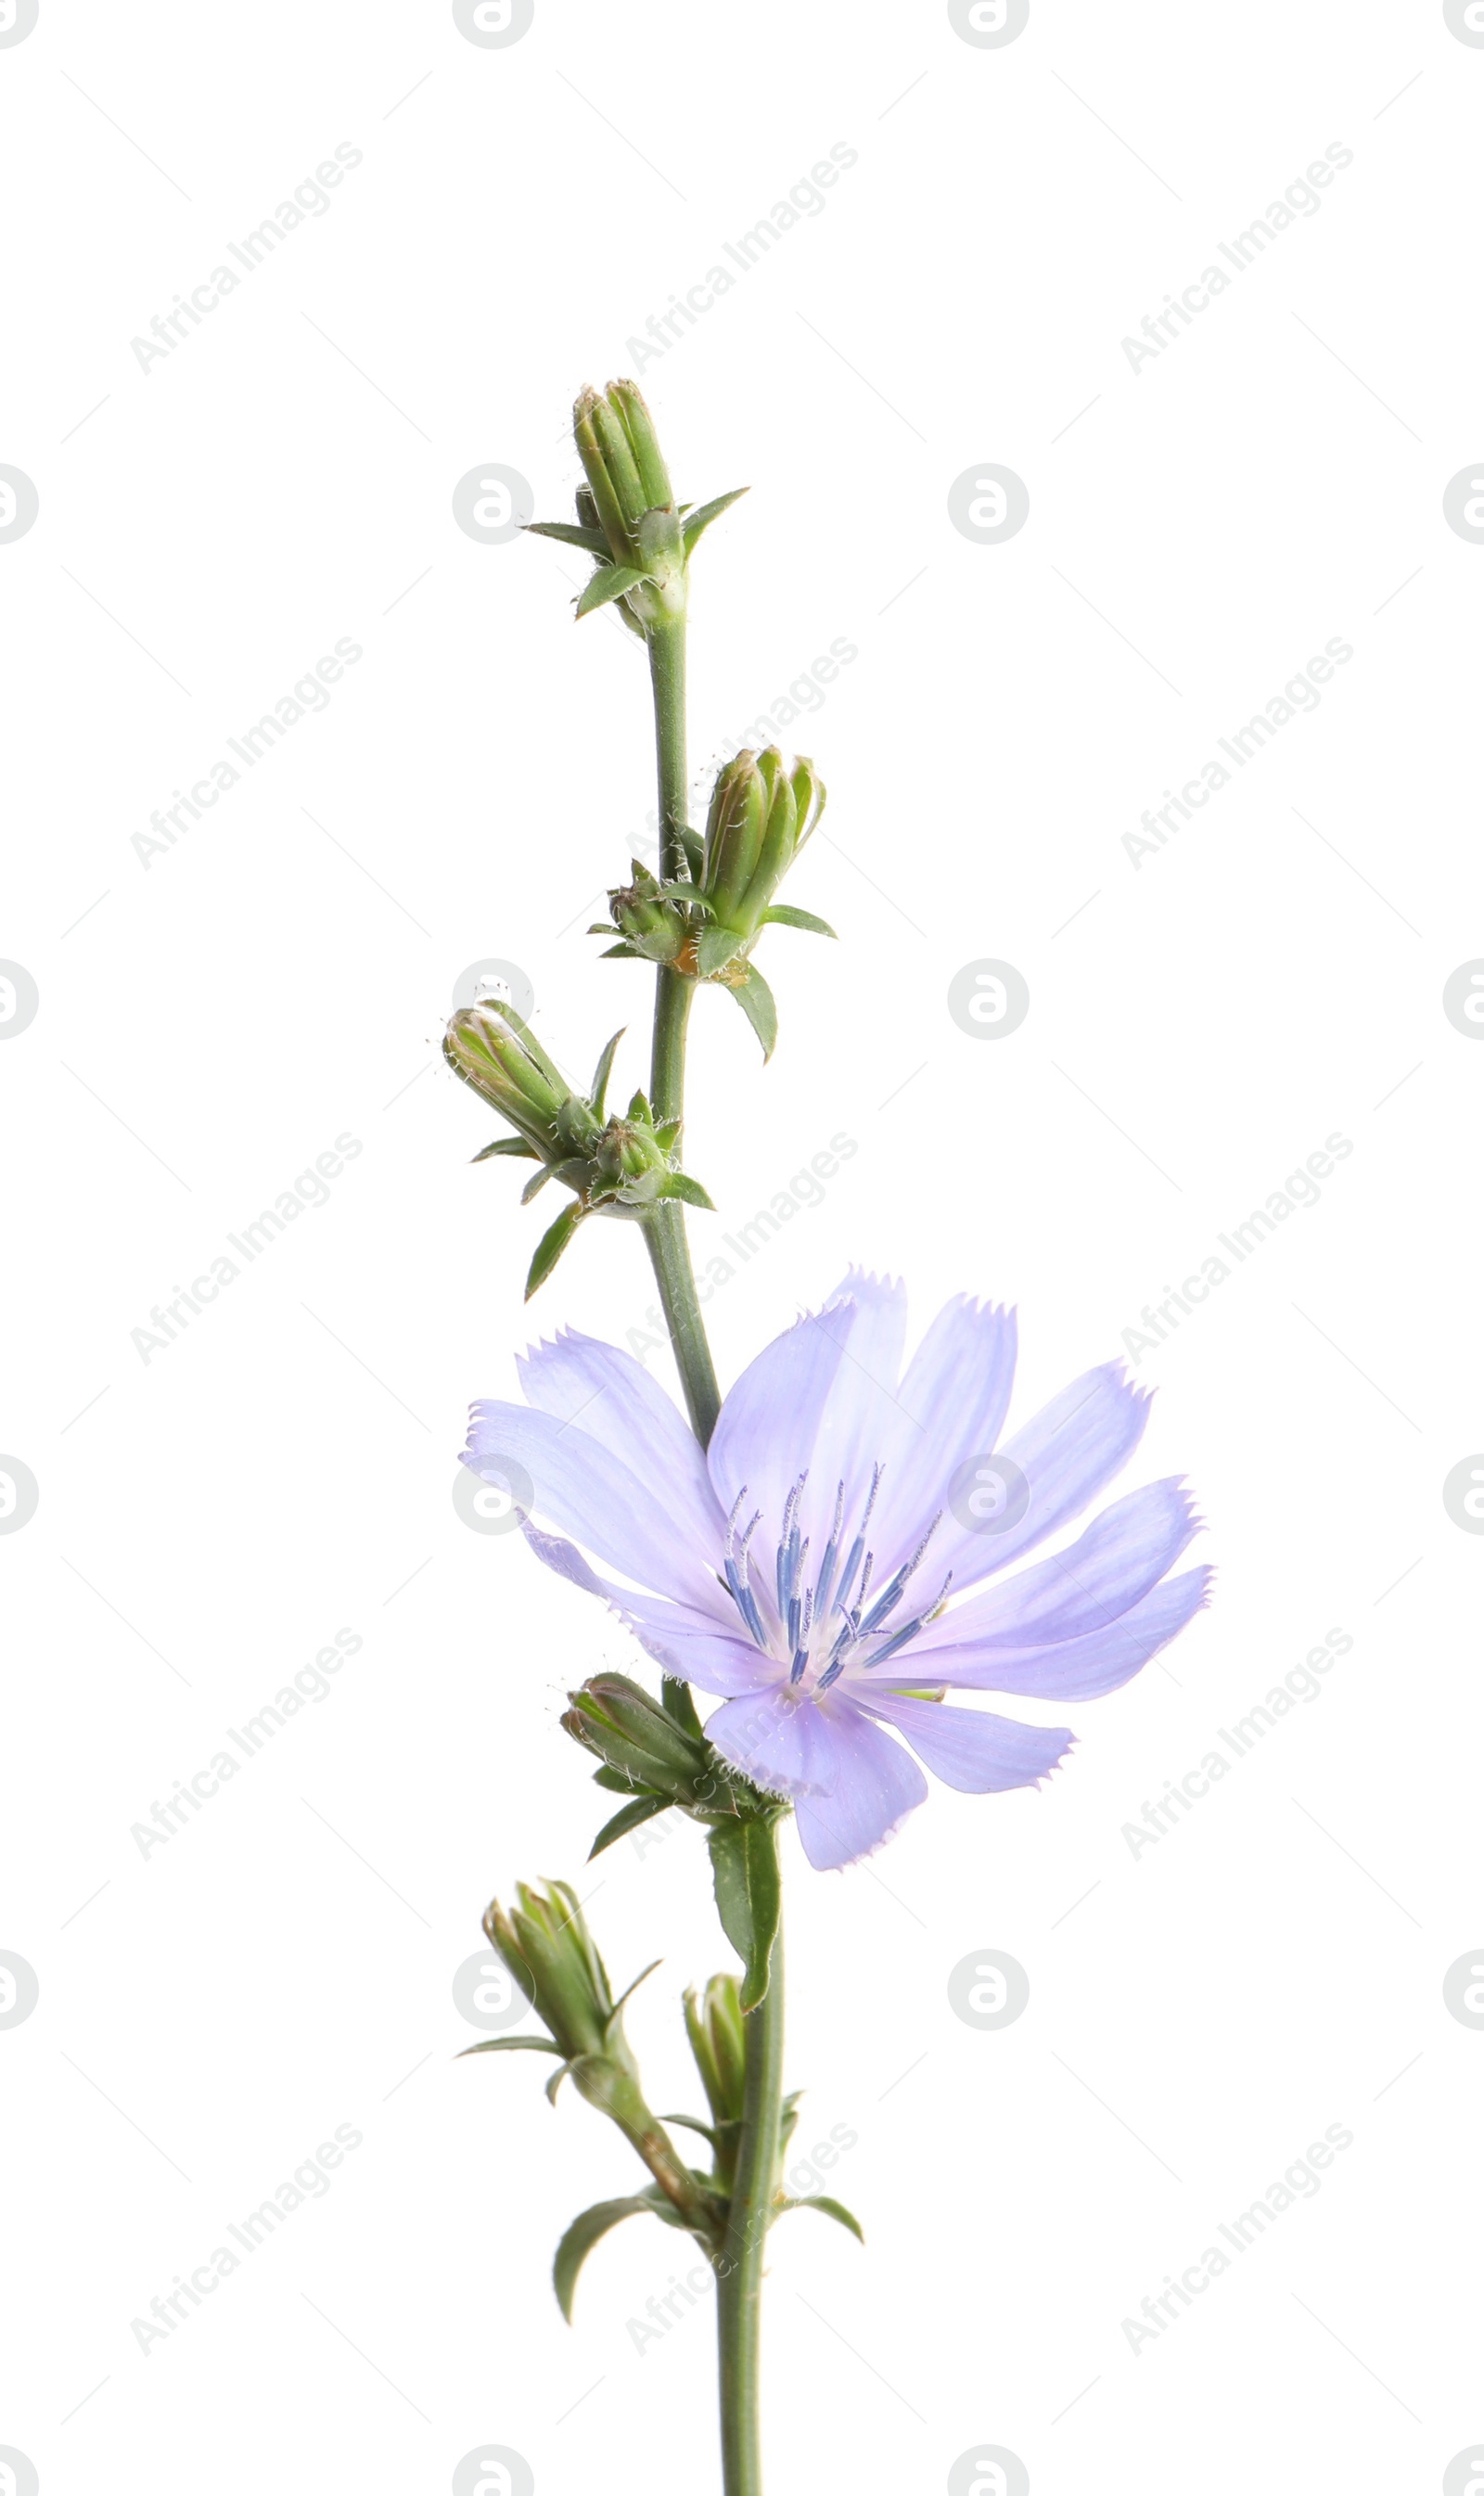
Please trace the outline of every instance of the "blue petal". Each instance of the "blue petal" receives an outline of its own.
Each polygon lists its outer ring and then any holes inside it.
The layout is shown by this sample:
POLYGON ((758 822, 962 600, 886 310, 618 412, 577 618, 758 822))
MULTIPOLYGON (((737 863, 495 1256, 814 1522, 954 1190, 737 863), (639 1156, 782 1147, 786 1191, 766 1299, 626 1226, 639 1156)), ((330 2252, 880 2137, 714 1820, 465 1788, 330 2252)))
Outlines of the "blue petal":
POLYGON ((812 1792, 796 1796, 795 1812, 800 1839, 808 1860, 817 1869, 839 1869, 873 1853, 894 1834, 908 1815, 927 1798, 928 1785, 915 1762, 893 1739, 855 1708, 833 1694, 812 1710, 830 1748, 836 1773, 833 1788, 826 1794, 812 1792))
POLYGON ((1076 1638, 1107 1626, 1138 1603, 1168 1571, 1199 1527, 1189 1494, 1176 1477, 1141 1487, 1111 1505, 1067 1548, 999 1583, 970 1603, 940 1617, 915 1638, 908 1654, 937 1657, 940 1649, 963 1645, 1022 1648, 1076 1638))
POLYGON ((838 1303, 828 1311, 803 1318, 755 1358, 727 1394, 706 1454, 710 1475, 724 1511, 728 1513, 745 1488, 747 1515, 760 1510, 759 1549, 771 1553, 777 1544, 788 1495, 800 1475, 810 1469, 826 1408, 857 1318, 853 1304, 838 1303))
MULTIPOLYGON (((794 1797, 829 1787, 838 1776, 839 1763, 829 1743, 819 1738, 819 1711, 812 1700, 798 1699, 785 1682, 782 1687, 730 1700, 705 1721, 706 1737, 727 1760, 766 1793, 794 1797)), ((775 1664, 774 1670, 782 1674, 787 1668, 775 1664)))
POLYGON ((1054 1700, 1095 1699, 1122 1686, 1173 1638, 1207 1603, 1213 1572, 1199 1568, 1163 1582, 1111 1624, 1053 1645, 1013 1648, 964 1643, 938 1650, 925 1659, 933 1684, 1054 1700))
POLYGON ((565 1423, 576 1423, 585 1435, 610 1450, 641 1482, 664 1482, 665 1506, 700 1548, 720 1554, 727 1521, 713 1491, 702 1450, 675 1404, 632 1354, 572 1330, 562 1330, 553 1343, 532 1347, 517 1363, 527 1403, 565 1423))
MULTIPOLYGON (((879 1451, 884 1466, 879 1510, 876 1582, 880 1586, 910 1558, 943 1505, 958 1468, 995 1449, 1008 1406, 1016 1364, 1017 1335, 1014 1312, 960 1296, 943 1306, 914 1353, 898 1388, 886 1441, 879 1451)), ((943 1571, 950 1563, 940 1559, 944 1528, 952 1521, 944 1516, 924 1568, 943 1571)))
POLYGON ((898 1382, 907 1326, 907 1298, 904 1285, 852 1268, 816 1321, 827 1331, 849 1311, 841 1362, 817 1435, 800 1513, 801 1534, 810 1538, 816 1569, 828 1541, 842 1484, 842 1531, 847 1543, 868 1496, 874 1467, 883 1456, 894 1426, 899 1421, 898 1382))
POLYGON ((932 1772, 945 1784, 967 1794, 1000 1793, 1037 1783, 1064 1760, 1075 1738, 1069 1730, 1032 1727, 1003 1717, 901 1695, 872 1693, 870 1711, 901 1732, 932 1772))
POLYGON ((1026 1478, 1030 1495, 1027 1510, 1015 1524, 999 1533, 977 1532, 948 1514, 933 1545, 933 1564, 943 1570, 953 1567, 955 1587, 962 1589, 1004 1568, 1079 1513, 1121 1470, 1139 1442, 1148 1419, 1149 1392, 1133 1388, 1117 1362, 1092 1370, 1067 1387, 998 1451, 1026 1478))
POLYGON ((703 1611, 634 1591, 599 1577, 572 1543, 544 1533, 527 1520, 523 1530, 533 1552, 555 1574, 608 1604, 629 1628, 648 1656, 673 1677, 691 1682, 708 1694, 727 1698, 773 1685, 783 1668, 730 1627, 736 1614, 717 1588, 718 1609, 730 1616, 718 1619, 703 1611))
POLYGON ((703 1607, 714 1584, 706 1564, 720 1557, 718 1546, 702 1551, 674 1521, 669 1504, 673 1484, 661 1473, 642 1483, 616 1455, 573 1425, 520 1406, 481 1401, 472 1406, 470 1436, 461 1459, 476 1473, 496 1479, 502 1460, 521 1468, 532 1484, 531 1510, 568 1532, 598 1556, 646 1586, 703 1607))

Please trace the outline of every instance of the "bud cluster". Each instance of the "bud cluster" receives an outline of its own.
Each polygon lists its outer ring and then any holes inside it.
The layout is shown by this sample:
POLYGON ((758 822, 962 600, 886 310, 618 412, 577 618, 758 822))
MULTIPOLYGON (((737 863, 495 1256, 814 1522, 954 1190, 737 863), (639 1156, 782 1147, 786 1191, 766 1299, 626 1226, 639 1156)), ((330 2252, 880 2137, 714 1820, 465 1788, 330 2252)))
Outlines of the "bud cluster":
POLYGON ((646 1096, 636 1092, 623 1116, 605 1114, 606 1084, 621 1032, 611 1038, 600 1059, 589 1097, 576 1095, 513 1008, 493 1000, 455 1012, 445 1036, 444 1053, 452 1070, 516 1132, 483 1147, 477 1161, 498 1156, 534 1160, 541 1166, 522 1193, 528 1203, 552 1177, 571 1190, 577 1201, 559 1215, 537 1248, 527 1282, 527 1299, 547 1276, 582 1220, 593 1214, 641 1220, 661 1201, 677 1200, 707 1210, 712 1202, 700 1185, 678 1168, 679 1121, 655 1122, 646 1096))

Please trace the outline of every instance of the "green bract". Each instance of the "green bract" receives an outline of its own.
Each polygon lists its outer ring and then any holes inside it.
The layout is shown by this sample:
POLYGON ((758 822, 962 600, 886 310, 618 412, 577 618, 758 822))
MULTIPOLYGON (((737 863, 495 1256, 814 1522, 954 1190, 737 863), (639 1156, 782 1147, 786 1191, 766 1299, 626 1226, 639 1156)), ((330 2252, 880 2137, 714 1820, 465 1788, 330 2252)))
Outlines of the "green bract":
POLYGON ((576 1095, 513 1009, 498 1001, 456 1011, 445 1034, 444 1054, 455 1073, 516 1131, 483 1147, 477 1160, 507 1156, 536 1160, 541 1166, 522 1193, 528 1203, 552 1177, 572 1190, 577 1201, 561 1212, 538 1245, 528 1275, 526 1298, 544 1281, 582 1220, 593 1214, 642 1220, 658 1205, 671 1200, 713 1210, 705 1190, 678 1167, 679 1121, 655 1123, 646 1096, 636 1092, 623 1116, 604 1117, 606 1086, 621 1032, 614 1035, 601 1054, 589 1098, 576 1095))

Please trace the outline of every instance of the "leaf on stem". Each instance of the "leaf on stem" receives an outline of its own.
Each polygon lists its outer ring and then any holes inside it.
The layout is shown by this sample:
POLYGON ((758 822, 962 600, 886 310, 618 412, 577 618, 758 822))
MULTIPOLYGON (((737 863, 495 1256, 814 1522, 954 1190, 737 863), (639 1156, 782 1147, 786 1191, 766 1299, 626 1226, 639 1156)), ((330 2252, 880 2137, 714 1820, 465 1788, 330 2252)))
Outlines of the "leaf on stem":
POLYGON ((710 524, 750 489, 740 488, 719 497, 692 512, 683 522, 683 535, 685 550, 688 558, 699 538, 710 524))
POLYGON ((593 1859, 623 1836, 672 1806, 670 1797, 661 1794, 641 1795, 625 1806, 606 1823, 597 1835, 590 1850, 589 1860, 593 1859))
POLYGON ((524 533, 541 535, 593 553, 606 561, 611 552, 607 539, 601 529, 563 523, 531 523, 525 525, 524 533))
POLYGON ((777 923, 787 925, 808 932, 812 932, 838 940, 836 931, 819 917, 790 905, 772 905, 762 915, 761 924, 777 923))
POLYGON ((577 602, 576 614, 579 620, 589 613, 621 597, 650 577, 648 574, 635 568, 608 565, 596 573, 587 584, 577 602))
POLYGON ((767 1994, 773 1945, 780 1925, 781 1890, 776 1846, 770 1822, 760 1817, 731 1823, 713 1829, 708 1839, 718 1911, 725 1934, 744 1962, 745 1973, 738 1999, 744 2013, 755 2009, 767 1994))
POLYGON ((828 2196, 812 2196, 795 2199, 785 2199, 779 2206, 779 2215, 793 2209, 815 2209, 832 2218, 854 2235, 863 2244, 865 2240, 863 2231, 858 2221, 842 2203, 828 2196))
POLYGON ((471 2055, 494 2051, 537 2051, 561 2056, 562 2048, 546 2037, 523 2036, 503 2036, 486 2039, 463 2050, 455 2059, 464 2059, 471 2055))
POLYGON ((471 1166, 483 1162, 493 1157, 515 1157, 535 1160, 540 1158, 536 1150, 517 1135, 495 1139, 483 1147, 472 1159, 471 1166))
POLYGON ((671 1172, 659 1182, 655 1192, 657 1200, 680 1201, 698 1209, 716 1210, 715 1204, 700 1183, 686 1173, 671 1172))
POLYGON ((543 1235, 536 1250, 528 1274, 524 1296, 528 1301, 550 1273, 571 1240, 581 1218, 581 1207, 573 1203, 562 1211, 543 1235))
POLYGON ((625 1033, 625 1027, 614 1034, 603 1050, 596 1069, 589 1100, 595 1116, 600 1120, 603 1118, 606 1088, 617 1047, 625 1033))
POLYGON ((630 2216, 648 2214, 664 2219, 677 2217, 656 2187, 646 2193, 618 2198, 593 2205, 571 2224, 559 2245, 553 2265, 553 2284, 564 2318, 571 2324, 572 2299, 578 2275, 588 2254, 606 2233, 630 2216))
POLYGON ((777 1041, 777 1010, 772 991, 756 965, 751 965, 746 983, 730 991, 748 1017, 762 1045, 765 1063, 771 1056, 777 1041))

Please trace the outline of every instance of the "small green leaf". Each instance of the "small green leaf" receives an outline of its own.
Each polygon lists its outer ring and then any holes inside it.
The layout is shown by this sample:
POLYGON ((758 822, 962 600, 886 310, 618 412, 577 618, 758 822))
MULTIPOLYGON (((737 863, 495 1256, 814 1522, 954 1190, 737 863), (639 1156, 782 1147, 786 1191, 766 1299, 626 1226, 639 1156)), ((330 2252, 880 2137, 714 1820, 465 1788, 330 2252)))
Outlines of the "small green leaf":
POLYGON ((544 2092, 550 2105, 555 2107, 557 2093, 563 2079, 573 2067, 571 2061, 563 2059, 544 2086, 544 2092))
POLYGON ((838 940, 836 931, 825 921, 815 915, 789 905, 774 905, 764 911, 760 924, 774 923, 787 925, 808 932, 812 932, 838 940))
POLYGON ((572 2299, 578 2274, 589 2252, 607 2232, 631 2215, 654 2214, 652 2202, 643 2195, 632 2195, 594 2204, 571 2224, 560 2242, 554 2262, 553 2278, 556 2295, 565 2319, 571 2324, 572 2299))
POLYGON ((577 603, 576 611, 578 619, 626 594, 651 577, 647 573, 629 567, 614 566, 610 564, 596 572, 585 587, 577 603))
MULTIPOLYGON (((626 941, 621 941, 606 948, 598 958, 642 958, 635 948, 626 941)), ((608 928, 602 926, 596 926, 587 931, 594 933, 608 933, 608 928)))
POLYGON ((604 1790, 624 1794, 631 1796, 651 1791, 621 1771, 605 1764, 594 1772, 593 1781, 604 1790))
POLYGON ((680 902, 697 911, 705 918, 715 917, 714 905, 701 894, 694 884, 688 881, 673 881, 657 887, 657 896, 680 902))
POLYGON ((527 1182, 521 1193, 520 1202, 522 1206, 529 1204, 553 1174, 552 1166, 544 1165, 527 1182))
POLYGON ((668 1153, 673 1150, 678 1140, 682 1123, 679 1118, 664 1121, 654 1129, 656 1141, 664 1152, 668 1153))
POLYGON ((714 2129, 701 2120, 680 2113, 671 2112, 659 2117, 662 2122, 680 2126, 699 2135, 715 2149, 717 2137, 714 2129))
POLYGON ((604 1047, 599 1059, 590 1095, 591 1106, 595 1116, 600 1120, 603 1118, 606 1087, 617 1047, 624 1035, 624 1027, 614 1034, 604 1047))
POLYGON ((589 1860, 593 1859, 623 1836, 672 1806, 670 1797, 661 1794, 639 1796, 626 1805, 609 1820, 600 1831, 590 1850, 589 1860))
POLYGON ((713 1829, 708 1840, 719 1915, 726 1935, 743 1960, 746 1973, 738 1995, 743 2012, 753 2010, 764 1999, 768 1985, 772 1951, 780 1921, 781 1894, 776 1845, 770 1823, 760 1818, 738 1821, 713 1829))
POLYGON ((472 1157, 472 1166, 494 1157, 515 1157, 536 1160, 541 1158, 534 1148, 518 1136, 496 1139, 472 1157))
POLYGON ((746 983, 731 991, 752 1024, 762 1045, 765 1063, 771 1056, 777 1041, 777 1007, 772 992, 759 971, 752 965, 746 983))
POLYGON ((713 1201, 699 1182, 686 1173, 673 1172, 661 1179, 655 1190, 655 1199, 680 1201, 699 1209, 716 1210, 713 1201))
POLYGON ((686 555, 690 555, 699 538, 710 524, 750 489, 740 488, 721 496, 694 511, 684 519, 683 534, 686 555))
POLYGON ((707 926, 696 941, 696 957, 699 970, 703 977, 711 977, 732 959, 745 940, 738 932, 724 926, 707 926))
POLYGON ((689 1683, 666 1674, 662 1677, 662 1703, 665 1711, 683 1731, 697 1739, 703 1739, 703 1731, 689 1683))
POLYGON ((861 2244, 865 2242, 863 2231, 858 2221, 842 2203, 828 2196, 812 2196, 786 2200, 780 2204, 780 2213, 795 2209, 815 2209, 832 2218, 854 2235, 861 2244))
POLYGON ((605 2036, 611 2041, 616 2029, 621 2034, 619 2027, 619 2015, 624 2006, 647 1979, 663 1962, 658 1958, 646 1965, 621 1995, 615 2004, 606 2026, 605 2036))
POLYGON ((560 2056, 562 2049, 552 2040, 541 2037, 521 2035, 488 2038, 463 2050, 455 2059, 464 2059, 471 2055, 494 2051, 537 2051, 560 2056))
POLYGON ((573 1203, 564 1209, 543 1235, 536 1250, 528 1274, 524 1296, 528 1301, 550 1273, 571 1240, 581 1218, 581 1207, 573 1203))
POLYGON ((611 549, 603 530, 564 523, 531 523, 525 525, 524 533, 541 535, 593 553, 605 561, 610 559, 611 549))

